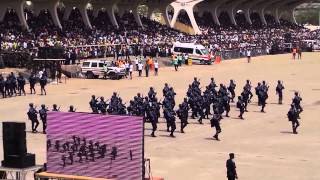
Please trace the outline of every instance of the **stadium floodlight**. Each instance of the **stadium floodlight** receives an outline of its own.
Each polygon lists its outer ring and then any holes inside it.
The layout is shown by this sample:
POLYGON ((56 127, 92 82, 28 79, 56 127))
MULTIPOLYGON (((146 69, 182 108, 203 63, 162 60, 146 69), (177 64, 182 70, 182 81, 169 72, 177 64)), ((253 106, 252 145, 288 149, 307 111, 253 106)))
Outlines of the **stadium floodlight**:
POLYGON ((26 1, 26 5, 29 6, 33 5, 32 4, 32 2, 30 1, 26 1))

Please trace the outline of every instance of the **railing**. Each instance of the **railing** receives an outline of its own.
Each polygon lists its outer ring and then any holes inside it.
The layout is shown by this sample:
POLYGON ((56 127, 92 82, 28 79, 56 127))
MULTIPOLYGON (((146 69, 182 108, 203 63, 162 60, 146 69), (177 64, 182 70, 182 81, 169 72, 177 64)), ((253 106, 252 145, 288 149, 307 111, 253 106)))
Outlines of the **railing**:
MULTIPOLYGON (((224 50, 226 51, 222 51, 221 54, 223 60, 234 59, 246 57, 246 51, 234 50, 224 50)), ((266 49, 262 48, 256 48, 251 50, 251 56, 257 56, 266 55, 268 54, 266 49)))

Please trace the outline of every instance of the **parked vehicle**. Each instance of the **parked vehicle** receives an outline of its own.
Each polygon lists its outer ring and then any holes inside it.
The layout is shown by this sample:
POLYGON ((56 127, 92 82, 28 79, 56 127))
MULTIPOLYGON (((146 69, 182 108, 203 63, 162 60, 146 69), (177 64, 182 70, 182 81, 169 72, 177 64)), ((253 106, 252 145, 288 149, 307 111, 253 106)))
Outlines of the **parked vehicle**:
POLYGON ((121 68, 119 67, 113 66, 111 62, 107 61, 97 60, 87 60, 82 63, 81 70, 82 74, 84 74, 86 78, 91 79, 102 77, 105 78, 116 79, 120 79, 126 76, 126 72, 125 68, 121 68))
POLYGON ((173 46, 172 51, 174 55, 181 54, 187 54, 189 59, 192 59, 193 63, 200 64, 212 64, 212 63, 214 60, 213 55, 212 57, 208 50, 208 49, 201 45, 196 44, 192 43, 185 43, 176 42, 173 46))

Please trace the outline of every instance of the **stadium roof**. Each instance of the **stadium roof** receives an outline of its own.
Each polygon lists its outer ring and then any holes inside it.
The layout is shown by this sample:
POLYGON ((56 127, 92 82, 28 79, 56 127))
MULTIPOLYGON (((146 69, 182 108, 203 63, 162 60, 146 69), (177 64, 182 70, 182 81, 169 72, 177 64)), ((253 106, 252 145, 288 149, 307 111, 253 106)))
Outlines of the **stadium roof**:
MULTIPOLYGON (((57 10, 59 3, 62 2, 65 7, 65 11, 63 19, 68 19, 71 12, 74 7, 79 9, 85 25, 89 28, 92 28, 87 12, 87 6, 89 2, 91 4, 95 15, 103 8, 106 10, 111 21, 114 26, 119 26, 115 17, 115 11, 117 11, 120 16, 127 10, 132 10, 132 12, 138 25, 142 26, 142 24, 137 9, 139 5, 144 4, 149 7, 149 14, 150 14, 157 9, 163 14, 167 25, 173 27, 181 10, 185 10, 188 15, 195 33, 201 33, 201 32, 194 17, 194 11, 197 10, 200 12, 206 11, 211 12, 214 22, 220 26, 219 15, 223 10, 227 12, 232 23, 236 25, 235 15, 239 10, 243 10, 248 23, 252 24, 250 15, 253 11, 258 13, 263 24, 267 24, 264 15, 268 13, 273 15, 278 23, 280 18, 286 18, 292 22, 296 22, 293 13, 296 7, 305 3, 307 8, 311 8, 316 5, 319 6, 319 0, 267 0, 269 1, 263 0, 31 0, 33 9, 36 15, 43 9, 48 9, 53 19, 55 25, 62 28, 60 21, 58 17, 57 10), (170 5, 174 8, 174 13, 171 22, 166 8, 170 5), (313 2, 312 6, 307 3, 313 2)), ((0 0, 0 21, 3 21, 7 8, 11 8, 15 10, 23 27, 29 28, 24 15, 24 8, 26 5, 26 0, 0 0)))

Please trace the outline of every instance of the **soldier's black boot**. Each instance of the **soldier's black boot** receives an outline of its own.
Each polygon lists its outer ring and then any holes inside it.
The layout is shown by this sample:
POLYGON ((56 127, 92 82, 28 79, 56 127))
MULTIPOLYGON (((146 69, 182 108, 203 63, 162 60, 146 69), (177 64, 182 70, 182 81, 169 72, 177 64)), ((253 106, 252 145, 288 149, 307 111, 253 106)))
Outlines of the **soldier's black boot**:
POLYGON ((173 134, 173 130, 170 134, 170 137, 175 137, 173 134))
POLYGON ((156 137, 154 133, 154 130, 151 134, 151 137, 156 137))

